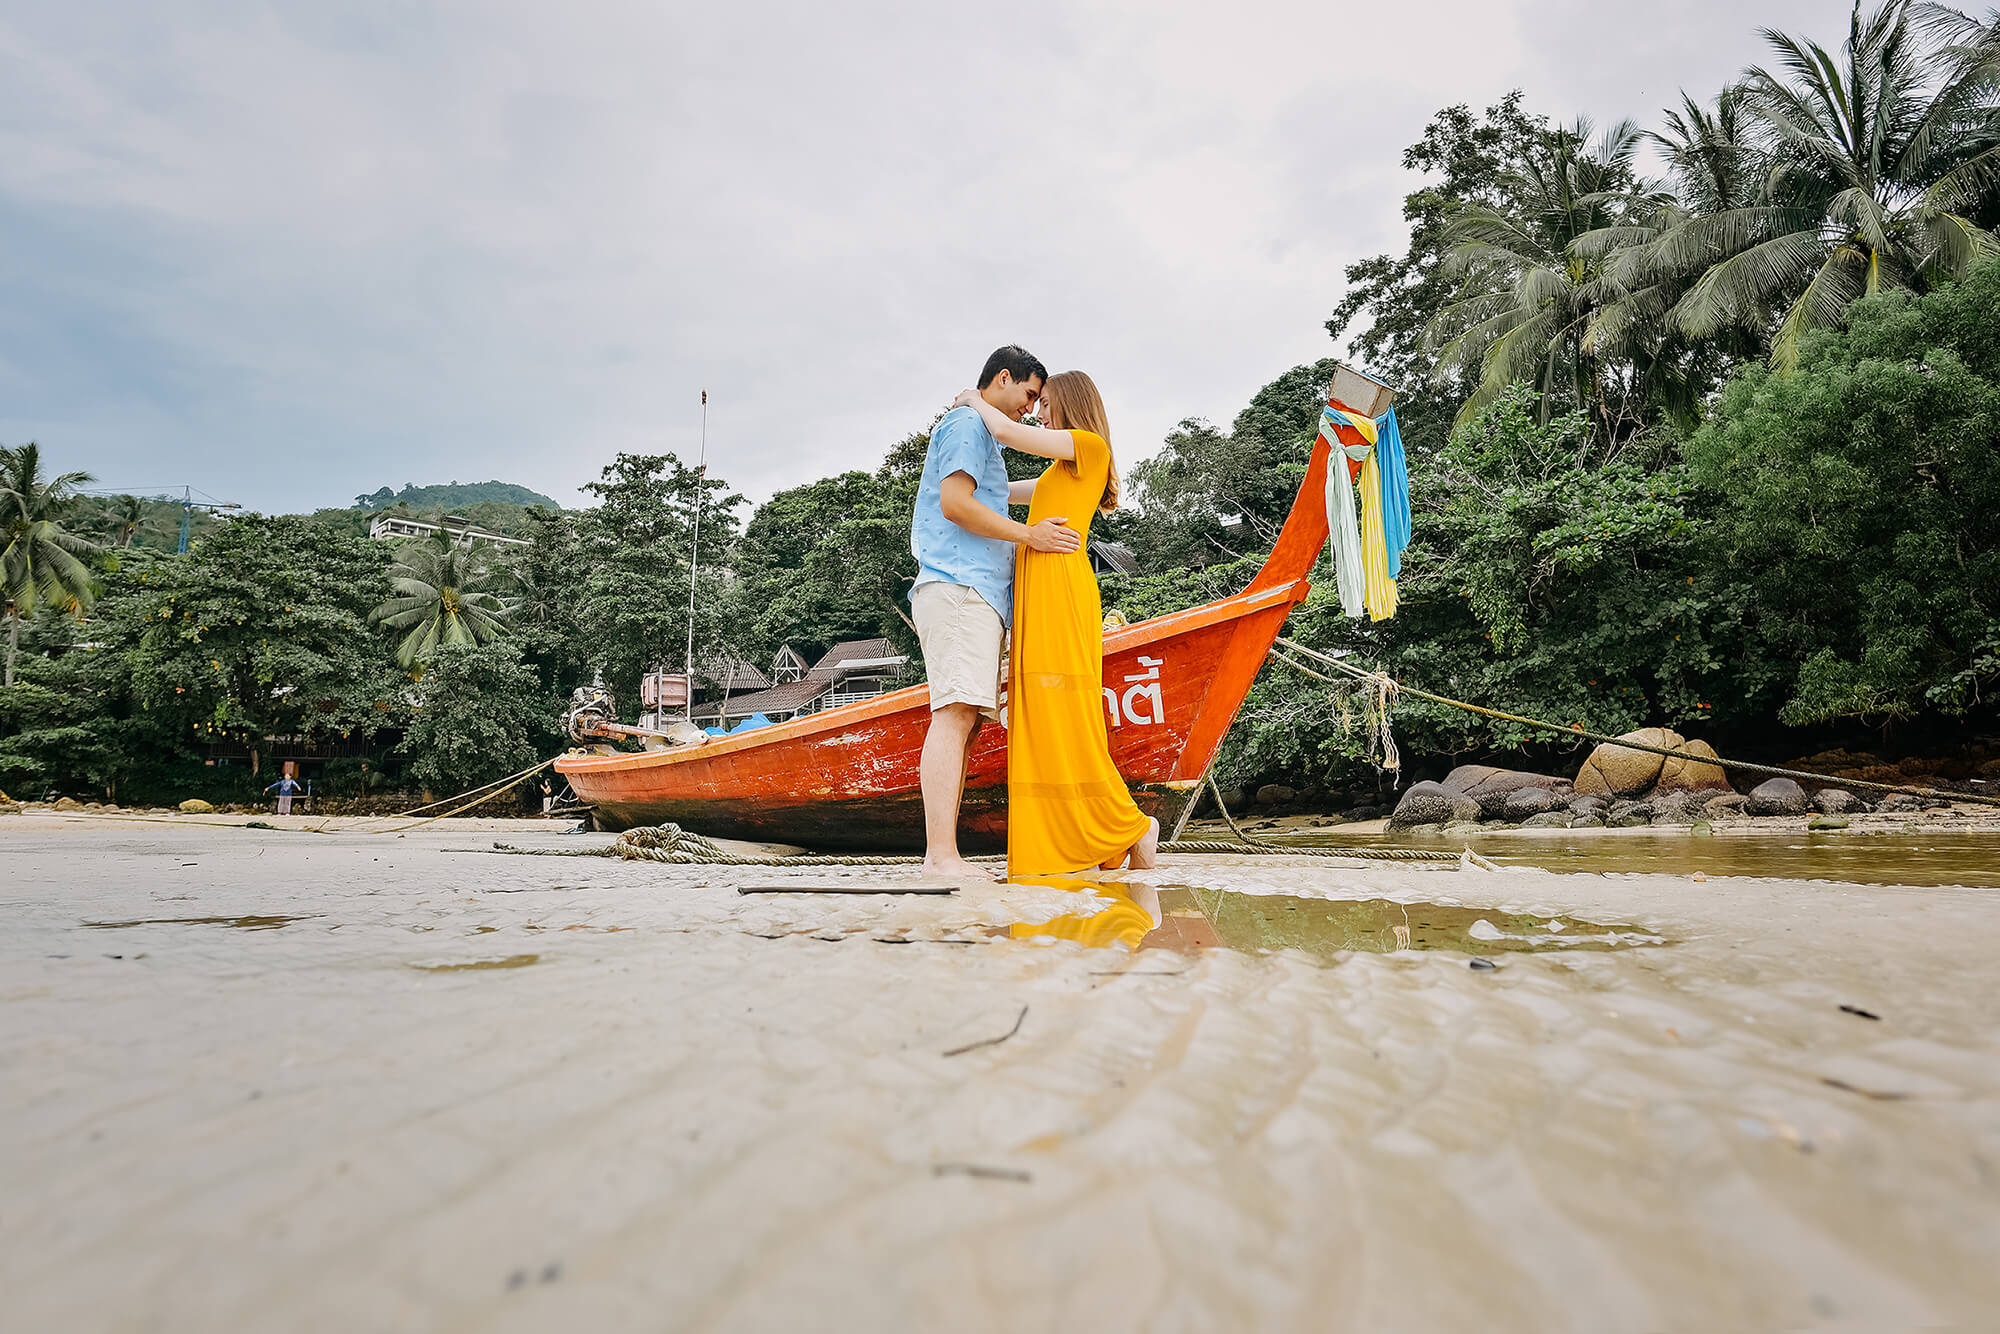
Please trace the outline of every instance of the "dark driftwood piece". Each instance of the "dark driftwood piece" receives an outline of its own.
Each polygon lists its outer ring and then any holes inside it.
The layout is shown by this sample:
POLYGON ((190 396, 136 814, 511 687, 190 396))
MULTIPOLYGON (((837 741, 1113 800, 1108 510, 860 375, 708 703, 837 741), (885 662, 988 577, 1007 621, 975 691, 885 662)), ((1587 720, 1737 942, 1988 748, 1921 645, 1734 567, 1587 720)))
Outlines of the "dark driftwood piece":
POLYGON ((968 1163, 938 1163, 933 1166, 934 1176, 959 1175, 982 1179, 1028 1183, 1032 1182, 1032 1175, 1025 1170, 968 1163))

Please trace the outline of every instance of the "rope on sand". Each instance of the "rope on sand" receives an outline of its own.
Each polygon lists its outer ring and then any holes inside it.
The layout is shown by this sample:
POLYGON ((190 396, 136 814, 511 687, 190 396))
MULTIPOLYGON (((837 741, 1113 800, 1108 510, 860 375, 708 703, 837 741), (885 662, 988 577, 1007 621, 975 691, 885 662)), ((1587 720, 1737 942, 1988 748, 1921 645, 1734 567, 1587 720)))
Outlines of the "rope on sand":
MULTIPOLYGON (((922 857, 911 855, 836 855, 758 856, 728 852, 706 837, 671 824, 624 830, 613 844, 597 848, 527 848, 496 842, 492 850, 516 855, 595 856, 687 865, 767 866, 880 866, 921 864, 922 857)), ((1423 849, 1355 847, 1337 848, 1294 848, 1249 840, 1239 843, 1220 840, 1185 840, 1160 843, 1161 853, 1217 853, 1454 863, 1460 860, 1457 853, 1423 849)), ((998 857, 971 858, 975 861, 1000 861, 998 857)))
MULTIPOLYGON (((557 762, 559 755, 518 772, 468 790, 457 795, 392 814, 368 818, 344 831, 371 834, 398 833, 433 823, 494 799, 518 786, 529 778, 557 762), (453 807, 441 814, 408 824, 384 829, 367 829, 366 825, 388 820, 402 819, 445 804, 453 807)), ((335 816, 329 815, 321 824, 306 832, 325 833, 335 816)))
MULTIPOLYGON (((489 801, 518 786, 540 771, 555 763, 559 756, 545 761, 508 779, 495 780, 505 785, 496 787, 492 783, 484 786, 490 790, 478 789, 471 790, 482 794, 437 815, 413 822, 409 824, 386 829, 362 832, 382 834, 403 832, 439 821, 489 801)), ((430 803, 436 805, 442 803, 430 803)))

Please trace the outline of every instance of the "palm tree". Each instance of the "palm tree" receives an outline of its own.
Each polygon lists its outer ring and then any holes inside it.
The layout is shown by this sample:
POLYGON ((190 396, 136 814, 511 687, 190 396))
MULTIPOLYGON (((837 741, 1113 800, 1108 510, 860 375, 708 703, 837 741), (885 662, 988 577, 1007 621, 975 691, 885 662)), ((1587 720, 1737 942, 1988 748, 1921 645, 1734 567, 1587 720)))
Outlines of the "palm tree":
MULTIPOLYGON (((1741 85, 1729 85, 1706 108, 1684 94, 1681 108, 1667 110, 1665 130, 1647 134, 1667 160, 1673 192, 1647 216, 1637 209, 1629 220, 1577 237, 1568 247, 1573 255, 1599 263, 1595 302, 1580 348, 1602 362, 1623 361, 1632 371, 1628 384, 1644 406, 1685 424, 1697 416, 1701 399, 1732 360, 1761 354, 1761 346, 1743 330, 1721 331, 1700 339, 1689 336, 1670 315, 1707 268, 1682 256, 1664 263, 1659 256, 1691 223, 1747 206, 1760 196, 1769 159, 1749 135, 1748 95, 1741 85)), ((1727 256, 1718 251, 1703 257, 1709 263, 1727 256)))
POLYGON ((1740 83, 1725 86, 1709 108, 1683 93, 1681 108, 1665 111, 1665 130, 1647 134, 1668 161, 1678 203, 1695 216, 1722 214, 1757 201, 1767 167, 1765 155, 1751 137, 1748 90, 1740 83))
POLYGON ((84 471, 44 478, 38 445, 32 442, 16 447, 0 447, 0 579, 9 626, 3 683, 12 686, 21 620, 45 606, 76 615, 88 610, 95 597, 95 579, 82 558, 97 552, 97 545, 64 530, 57 520, 77 487, 94 479, 84 471))
POLYGON ((483 645, 506 633, 506 621, 512 610, 511 603, 491 590, 504 582, 506 574, 469 545, 459 545, 443 530, 428 539, 403 544, 388 572, 395 594, 372 611, 370 621, 407 633, 396 651, 398 664, 409 669, 442 644, 483 645))
POLYGON ((104 519, 112 537, 121 549, 129 549, 136 537, 147 525, 150 519, 146 502, 137 496, 119 495, 111 499, 104 513, 104 519))
MULTIPOLYGON (((1777 72, 1758 66, 1745 72, 1740 94, 1754 145, 1768 166, 1758 197, 1732 203, 1725 193, 1651 242, 1632 263, 1655 274, 1701 273, 1673 307, 1669 317, 1683 333, 1701 340, 1733 327, 1769 331, 1771 361, 1782 371, 1795 366, 1803 337, 1812 330, 1841 326, 1853 301, 1889 288, 1922 290, 2000 252, 2000 240, 1972 219, 1993 206, 2000 179, 2000 115, 1996 115, 1993 30, 1967 20, 1944 49, 1923 49, 1907 0, 1889 0, 1866 17, 1858 0, 1840 53, 1767 28, 1762 35, 1778 57, 1777 72)), ((1742 139, 1713 126, 1692 126, 1697 149, 1742 139)))
POLYGON ((1610 385, 1599 349, 1584 344, 1591 319, 1600 305, 1623 294, 1603 284, 1603 266, 1617 239, 1668 201, 1635 176, 1634 160, 1642 135, 1630 120, 1612 125, 1590 146, 1591 124, 1584 120, 1542 133, 1536 147, 1502 183, 1514 202, 1504 207, 1476 205, 1464 209, 1447 228, 1446 270, 1466 278, 1466 298, 1446 308, 1433 323, 1429 337, 1440 349, 1438 373, 1443 377, 1479 366, 1481 381, 1458 415, 1463 423, 1512 383, 1530 380, 1541 392, 1544 418, 1560 399, 1604 418, 1610 385), (1597 239, 1597 249, 1574 244, 1586 236, 1597 239))

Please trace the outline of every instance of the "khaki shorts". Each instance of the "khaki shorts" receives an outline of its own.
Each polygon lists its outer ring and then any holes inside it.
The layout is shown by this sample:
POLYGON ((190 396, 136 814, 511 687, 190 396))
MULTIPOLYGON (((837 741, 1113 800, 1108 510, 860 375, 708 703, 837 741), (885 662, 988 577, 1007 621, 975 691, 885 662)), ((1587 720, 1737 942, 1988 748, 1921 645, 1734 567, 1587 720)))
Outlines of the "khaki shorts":
POLYGON ((918 586, 912 596, 913 619, 923 650, 931 693, 932 711, 949 704, 970 704, 990 718, 998 720, 1001 660, 1009 629, 998 612, 974 590, 965 586, 934 580, 918 586))

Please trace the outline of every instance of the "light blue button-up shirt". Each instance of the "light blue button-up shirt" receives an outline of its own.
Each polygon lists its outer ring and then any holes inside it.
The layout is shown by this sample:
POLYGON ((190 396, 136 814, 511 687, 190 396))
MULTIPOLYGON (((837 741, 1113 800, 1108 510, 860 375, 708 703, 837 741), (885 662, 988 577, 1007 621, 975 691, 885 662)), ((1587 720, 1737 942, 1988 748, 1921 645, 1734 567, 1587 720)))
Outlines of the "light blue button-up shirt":
POLYGON ((946 413, 931 434, 912 525, 911 548, 919 566, 913 590, 928 582, 943 581, 972 588, 1011 625, 1011 594, 1016 551, 1014 542, 980 537, 945 518, 941 506, 942 479, 962 470, 974 479, 974 499, 1006 517, 1008 510, 1008 476, 1001 449, 976 409, 961 406, 946 413))

